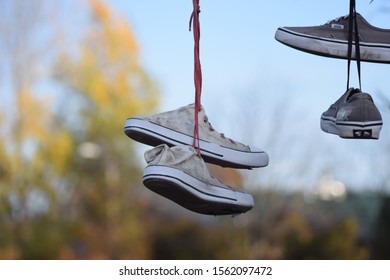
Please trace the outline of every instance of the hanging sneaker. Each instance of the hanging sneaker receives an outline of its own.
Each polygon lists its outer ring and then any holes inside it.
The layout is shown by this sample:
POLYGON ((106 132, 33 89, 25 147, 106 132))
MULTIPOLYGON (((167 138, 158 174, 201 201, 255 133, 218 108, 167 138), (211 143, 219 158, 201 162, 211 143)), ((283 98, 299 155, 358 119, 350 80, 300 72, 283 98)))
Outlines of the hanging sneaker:
MULTIPOLYGON (((153 115, 147 118, 137 117, 127 119, 124 127, 124 131, 127 136, 137 141, 148 145, 155 146, 162 144, 166 144, 170 146, 183 145, 193 145, 194 123, 194 105, 192 104, 178 109, 153 115)), ((245 145, 226 137, 222 134, 213 129, 202 107, 199 116, 199 133, 201 154, 204 160, 207 162, 219 165, 223 167, 241 168, 248 169, 267 166, 269 161, 267 153, 257 148, 245 145)))
MULTIPOLYGON (((275 39, 280 42, 286 45, 299 50, 317 55, 329 57, 347 59, 348 39, 349 23, 348 16, 344 16, 328 21, 325 25, 304 27, 282 27, 278 28, 275 34, 275 39)), ((359 32, 360 44, 360 51, 361 61, 383 63, 390 63, 390 29, 383 29, 373 26, 366 21, 361 15, 357 13, 356 18, 359 32)), ((354 50, 352 54, 352 59, 356 59, 354 50)))
POLYGON ((254 203, 252 195, 240 190, 234 189, 224 185, 214 178, 210 176, 209 172, 203 160, 198 155, 195 149, 191 146, 174 146, 170 148, 167 145, 163 144, 145 152, 145 158, 148 164, 144 171, 143 180, 143 184, 149 189, 156 193, 161 195, 190 210, 198 213, 210 215, 233 215, 247 212, 253 207, 254 203))
POLYGON ((328 110, 323 113, 321 117, 321 129, 325 132, 338 135, 342 138, 378 139, 383 124, 381 114, 374 103, 372 98, 369 94, 362 92, 358 89, 353 88, 349 88, 335 103, 330 106, 328 110))

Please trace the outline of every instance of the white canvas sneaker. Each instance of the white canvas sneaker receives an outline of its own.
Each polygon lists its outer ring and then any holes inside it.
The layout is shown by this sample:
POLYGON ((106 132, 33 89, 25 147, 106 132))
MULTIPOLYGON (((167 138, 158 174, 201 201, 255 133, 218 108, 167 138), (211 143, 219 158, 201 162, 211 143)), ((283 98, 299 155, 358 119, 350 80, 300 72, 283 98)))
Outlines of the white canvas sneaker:
MULTIPOLYGON (((147 145, 156 146, 162 144, 167 144, 168 146, 183 145, 193 145, 194 123, 194 105, 192 104, 178 109, 153 115, 150 117, 136 117, 127 119, 124 128, 125 134, 132 139, 147 145)), ((198 115, 199 121, 199 134, 201 155, 206 162, 216 164, 225 167, 248 169, 267 166, 269 161, 268 154, 263 150, 243 144, 226 137, 222 134, 213 129, 202 107, 198 115)))
POLYGON ((210 215, 234 215, 246 212, 253 208, 254 202, 251 194, 224 185, 216 179, 210 176, 209 172, 202 158, 199 157, 194 147, 190 146, 174 146, 170 148, 165 144, 163 144, 145 152, 145 159, 149 165, 144 169, 143 184, 149 189, 156 193, 161 195, 190 210, 198 213, 210 215))

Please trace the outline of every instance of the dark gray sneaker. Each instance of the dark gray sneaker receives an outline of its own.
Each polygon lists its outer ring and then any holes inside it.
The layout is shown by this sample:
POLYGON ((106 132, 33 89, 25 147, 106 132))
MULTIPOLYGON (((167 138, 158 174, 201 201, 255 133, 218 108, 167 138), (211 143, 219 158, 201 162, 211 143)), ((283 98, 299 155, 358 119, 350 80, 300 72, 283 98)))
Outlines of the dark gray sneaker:
POLYGON ((376 139, 378 139, 383 124, 381 115, 373 101, 372 97, 367 93, 362 92, 358 89, 353 88, 349 88, 335 103, 331 105, 327 111, 322 114, 321 119, 321 129, 325 132, 338 135, 342 138, 376 139))
MULTIPOLYGON (((348 41, 349 21, 348 16, 344 16, 328 21, 325 25, 304 27, 282 27, 278 28, 275 34, 275 39, 280 42, 286 45, 299 50, 317 55, 336 58, 347 59, 348 41)), ((360 46, 360 61, 383 63, 390 63, 390 29, 383 29, 373 26, 366 21, 360 14, 356 13, 357 26, 359 30, 360 46)), ((354 50, 352 53, 352 59, 356 59, 354 50)))

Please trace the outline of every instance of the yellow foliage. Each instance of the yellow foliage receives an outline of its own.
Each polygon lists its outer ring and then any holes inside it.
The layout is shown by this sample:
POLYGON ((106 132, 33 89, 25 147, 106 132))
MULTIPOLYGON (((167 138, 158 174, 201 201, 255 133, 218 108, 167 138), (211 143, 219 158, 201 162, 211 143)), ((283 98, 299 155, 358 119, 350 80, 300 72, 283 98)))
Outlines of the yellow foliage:
POLYGON ((92 15, 99 27, 96 30, 97 34, 92 34, 100 40, 102 37, 108 40, 108 48, 103 48, 106 52, 107 57, 113 62, 119 59, 123 59, 122 55, 125 50, 135 56, 138 49, 135 38, 132 31, 126 21, 112 10, 111 10, 109 6, 105 4, 100 0, 89 0, 92 15))
POLYGON ((139 62, 136 40, 132 31, 127 22, 113 11, 100 0, 90 0, 89 2, 94 23, 87 33, 81 47, 80 55, 75 60, 67 55, 63 56, 58 65, 59 79, 71 85, 74 89, 91 103, 86 109, 96 119, 109 117, 111 122, 116 120, 122 124, 125 119, 130 116, 149 113, 156 107, 158 99, 158 92, 156 87, 145 72, 139 62))
POLYGON ((122 125, 124 120, 128 117, 137 114, 145 114, 151 111, 157 104, 158 91, 142 68, 139 63, 135 37, 126 21, 115 13, 100 0, 90 0, 91 10, 94 20, 94 26, 87 35, 78 60, 74 61, 68 59, 60 63, 65 70, 63 79, 71 82, 75 88, 92 102, 93 106, 89 108, 97 121, 100 116, 104 118, 110 118, 110 122, 116 121, 122 125))
MULTIPOLYGON (((5 223, 0 223, 0 232, 4 232, 2 227, 10 229, 9 237, 5 238, 10 247, 0 243, 0 255, 11 258, 58 257, 90 258, 95 257, 144 257, 148 255, 147 234, 141 215, 136 211, 141 211, 134 190, 140 183, 142 169, 134 164, 131 142, 123 133, 123 126, 127 117, 151 112, 157 104, 158 98, 157 88, 139 63, 136 40, 128 23, 101 0, 88 0, 87 4, 93 20, 92 24, 88 25, 77 55, 72 52, 63 55, 55 66, 56 81, 66 86, 66 101, 57 112, 50 101, 39 97, 36 90, 42 81, 31 75, 31 80, 22 80, 24 76, 20 76, 13 88, 21 89, 13 93, 15 97, 15 115, 5 114, 6 120, 15 125, 8 125, 6 138, 0 133, 0 204, 0 219, 4 217, 21 227, 10 227, 5 223), (77 148, 83 143, 93 143, 102 150, 98 158, 84 158, 77 148), (85 254, 79 255, 71 246, 72 238, 79 240, 87 249, 85 254), (69 223, 82 224, 83 233, 72 232, 68 227, 69 223), (36 194, 42 206, 29 201, 32 191, 36 194), (44 208, 37 217, 28 211, 44 208), (38 241, 44 240, 44 250, 38 241), (39 224, 40 215, 45 216, 39 224), (66 191, 66 196, 62 196, 62 191, 66 191)), ((50 77, 46 81, 51 82, 50 77)))
POLYGON ((99 19, 103 21, 107 22, 110 20, 110 16, 111 12, 109 9, 109 7, 105 5, 99 0, 90 0, 89 3, 92 13, 99 19))
POLYGON ((47 149, 46 161, 47 160, 52 163, 54 170, 61 174, 65 174, 69 167, 69 161, 73 153, 74 147, 72 138, 69 132, 65 130, 58 130, 51 134, 49 143, 45 146, 47 149))
POLYGON ((17 126, 14 128, 18 130, 17 134, 18 132, 22 139, 26 137, 32 137, 38 141, 42 141, 46 138, 48 133, 45 127, 50 120, 50 111, 48 110, 49 106, 48 102, 42 99, 37 98, 37 96, 31 91, 26 90, 17 93, 17 105, 18 115, 16 115, 17 121, 17 126))

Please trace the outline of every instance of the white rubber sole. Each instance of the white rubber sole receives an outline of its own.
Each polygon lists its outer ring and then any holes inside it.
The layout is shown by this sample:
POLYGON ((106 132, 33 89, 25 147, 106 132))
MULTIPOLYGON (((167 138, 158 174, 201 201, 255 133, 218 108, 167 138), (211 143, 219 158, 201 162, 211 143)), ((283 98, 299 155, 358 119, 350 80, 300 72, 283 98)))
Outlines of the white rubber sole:
POLYGON ((363 139, 379 139, 380 132, 382 127, 382 121, 362 122, 338 121, 336 119, 328 117, 321 117, 321 129, 325 132, 338 135, 342 138, 363 139))
MULTIPOLYGON (((237 150, 202 140, 200 140, 200 148, 202 157, 204 161, 226 167, 248 169, 267 166, 269 162, 268 154, 264 151, 251 147, 250 148, 251 152, 237 150)), ((193 145, 193 137, 188 135, 151 122, 144 118, 128 118, 124 127, 125 134, 132 139, 147 145, 156 146, 162 144, 167 144, 168 146, 185 145, 193 145)))
POLYGON ((160 195, 169 199, 187 209, 199 213, 209 215, 235 215, 247 212, 253 208, 254 202, 252 195, 244 192, 227 187, 207 184, 178 169, 166 166, 152 165, 145 168, 143 178, 143 184, 152 191, 160 195))
MULTIPOLYGON (((335 58, 347 59, 348 42, 346 41, 317 37, 295 32, 284 28, 278 28, 275 34, 275 39, 280 42, 286 45, 299 50, 317 55, 335 58)), ((390 63, 390 44, 368 43, 360 42, 360 53, 361 61, 381 63, 390 63)), ((355 47, 352 47, 352 58, 355 59, 355 47)))

